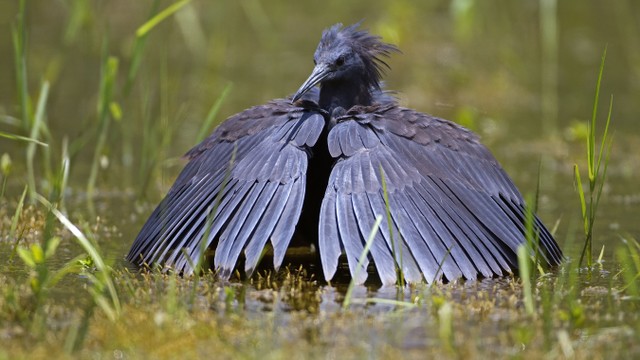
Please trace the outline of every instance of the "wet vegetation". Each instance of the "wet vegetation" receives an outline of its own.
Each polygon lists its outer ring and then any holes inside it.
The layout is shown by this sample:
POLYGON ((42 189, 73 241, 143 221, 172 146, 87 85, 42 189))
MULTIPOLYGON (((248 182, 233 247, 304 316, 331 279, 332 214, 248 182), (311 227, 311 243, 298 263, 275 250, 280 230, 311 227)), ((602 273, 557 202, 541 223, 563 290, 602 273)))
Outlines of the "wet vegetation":
MULTIPOLYGON (((64 0, 54 4, 19 0, 0 3, 0 214, 0 358, 102 357, 117 358, 371 358, 488 358, 631 358, 640 356, 640 228, 637 221, 640 199, 635 179, 640 162, 637 124, 640 65, 639 5, 634 1, 572 3, 544 0, 524 4, 466 0, 432 0, 419 5, 409 1, 335 2, 294 5, 284 1, 221 2, 153 0, 144 2, 64 0), (371 282, 366 287, 350 285, 347 273, 332 285, 318 281, 315 266, 293 264, 278 272, 263 269, 251 278, 221 282, 208 270, 189 278, 132 268, 122 259, 137 231, 183 165, 178 157, 221 120, 243 108, 294 92, 311 67, 311 55, 322 28, 339 21, 350 24, 365 17, 364 25, 400 47, 405 54, 392 59, 387 85, 400 91, 401 103, 456 121, 478 132, 554 232, 568 259, 559 268, 543 269, 524 250, 519 259, 520 273, 506 278, 386 287, 371 282)), ((535 249, 535 234, 529 234, 530 245, 535 249)))

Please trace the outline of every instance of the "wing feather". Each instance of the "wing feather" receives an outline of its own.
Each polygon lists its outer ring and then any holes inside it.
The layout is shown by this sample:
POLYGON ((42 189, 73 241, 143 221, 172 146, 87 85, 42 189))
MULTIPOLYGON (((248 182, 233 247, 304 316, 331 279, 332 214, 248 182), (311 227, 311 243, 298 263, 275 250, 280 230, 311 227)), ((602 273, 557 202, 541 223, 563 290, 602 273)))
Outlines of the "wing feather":
MULTIPOLYGON (((350 271, 357 284, 362 284, 367 278, 367 271, 368 261, 366 258, 360 269, 356 270, 359 259, 363 253, 365 237, 364 239, 361 233, 363 231, 358 226, 361 224, 356 219, 369 215, 365 213, 359 213, 357 218, 355 211, 361 210, 361 207, 354 208, 352 201, 351 196, 347 194, 338 194, 336 201, 336 215, 340 237, 343 241, 342 244, 345 250, 350 271)), ((321 252, 321 257, 325 256, 321 252)))
POLYGON ((298 222, 300 216, 305 194, 306 181, 301 178, 296 180, 293 185, 292 194, 286 204, 270 239, 274 252, 274 268, 277 269, 281 266, 286 250, 295 230, 295 226, 298 222))
POLYGON ((344 248, 338 227, 337 218, 336 192, 328 189, 321 205, 318 240, 318 246, 321 257, 321 262, 324 276, 327 280, 332 279, 338 266, 339 257, 344 248))
MULTIPOLYGON (((422 274, 428 282, 443 276, 447 279, 489 277, 512 271, 517 265, 517 247, 524 243, 526 204, 516 187, 489 151, 471 132, 448 121, 394 106, 373 107, 353 110, 335 121, 336 125, 329 131, 327 142, 330 154, 338 160, 332 171, 322 208, 319 237, 324 274, 329 280, 336 271, 338 249, 345 249, 352 277, 355 270, 355 261, 376 215, 384 215, 388 205, 391 215, 391 225, 385 217, 372 246, 371 255, 380 278, 384 284, 396 282, 395 267, 402 259, 405 276, 410 281, 420 281, 422 274), (380 168, 384 174, 390 204, 385 204, 381 185, 380 168), (389 230, 394 234, 393 242, 389 230), (355 230, 352 221, 358 225, 355 230)), ((562 261, 562 254, 554 239, 539 219, 535 216, 534 227, 539 236, 542 256, 551 266, 562 261)))
POLYGON ((221 234, 219 240, 215 253, 214 262, 214 266, 222 272, 222 277, 227 278, 235 266, 237 258, 245 245, 246 238, 240 237, 239 234, 243 229, 253 229, 258 220, 257 216, 261 215, 264 208, 259 207, 260 200, 267 185, 267 181, 259 181, 251 186, 247 197, 243 200, 238 209, 230 220, 229 225, 221 234))
POLYGON ((138 264, 157 264, 187 274, 193 271, 192 264, 201 256, 201 251, 211 247, 215 250, 214 263, 223 278, 228 276, 235 267, 240 255, 244 251, 246 258, 245 268, 250 272, 254 268, 267 241, 271 240, 275 251, 274 264, 279 266, 292 236, 301 211, 305 190, 305 180, 309 156, 309 148, 315 145, 325 126, 325 120, 319 112, 294 106, 285 100, 278 100, 268 104, 251 108, 230 118, 218 127, 211 136, 188 152, 185 156, 190 160, 166 196, 143 226, 128 255, 128 259, 138 264))
MULTIPOLYGON (((396 225, 397 221, 396 219, 398 215, 389 204, 392 223, 388 224, 386 213, 386 206, 382 191, 368 194, 369 199, 372 209, 376 215, 382 215, 383 219, 379 231, 386 244, 386 250, 395 263, 380 265, 380 267, 385 267, 385 271, 393 274, 393 278, 389 277, 388 282, 383 280, 383 284, 392 283, 397 279, 396 270, 396 266, 401 267, 407 281, 415 283, 421 281, 422 277, 411 251, 407 248, 396 225)), ((383 243, 380 240, 376 243, 383 243)))
MULTIPOLYGON (((267 209, 265 209, 264 218, 255 230, 256 234, 272 234, 279 219, 283 212, 284 208, 288 202, 294 183, 291 182, 282 187, 278 187, 267 209)), ((268 240, 268 236, 254 236, 249 241, 245 249, 245 273, 249 275, 253 273, 264 248, 268 240)))

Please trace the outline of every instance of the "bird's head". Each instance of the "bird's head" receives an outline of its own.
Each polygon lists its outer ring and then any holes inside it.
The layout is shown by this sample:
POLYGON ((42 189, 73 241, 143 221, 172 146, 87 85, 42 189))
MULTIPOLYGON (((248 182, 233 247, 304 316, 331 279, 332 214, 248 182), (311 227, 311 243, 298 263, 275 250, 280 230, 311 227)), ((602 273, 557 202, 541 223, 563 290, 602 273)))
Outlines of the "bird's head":
POLYGON ((376 90, 380 89, 380 82, 384 71, 388 66, 383 58, 399 50, 393 45, 382 42, 380 37, 372 35, 366 31, 358 30, 359 23, 344 28, 341 23, 334 25, 323 32, 320 42, 314 54, 314 61, 315 67, 310 75, 293 97, 292 102, 298 100, 308 91, 315 86, 327 82, 350 81, 360 83, 367 88, 376 90))

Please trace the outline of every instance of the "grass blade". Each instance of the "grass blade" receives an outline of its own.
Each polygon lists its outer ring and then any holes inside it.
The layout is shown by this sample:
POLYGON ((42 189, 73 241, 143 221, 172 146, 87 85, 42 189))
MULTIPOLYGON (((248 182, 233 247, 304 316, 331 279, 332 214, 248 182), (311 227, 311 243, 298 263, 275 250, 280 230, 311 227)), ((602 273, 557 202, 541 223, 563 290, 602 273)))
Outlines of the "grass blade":
POLYGON ((23 191, 17 206, 13 217, 12 218, 11 226, 9 236, 9 238, 16 238, 16 246, 17 244, 16 231, 19 218, 21 216, 25 198, 28 190, 28 185, 26 185, 23 191))
POLYGON ((45 206, 62 224, 66 228, 72 233, 79 244, 90 257, 97 270, 104 274, 104 278, 102 281, 106 287, 110 296, 112 304, 116 314, 119 314, 121 307, 118 295, 113 282, 109 274, 111 270, 106 264, 95 246, 83 233, 80 229, 76 226, 63 214, 57 209, 45 198, 38 194, 36 194, 36 199, 45 206))
POLYGON ((429 287, 432 288, 439 277, 438 274, 441 274, 444 263, 450 255, 451 254, 451 250, 455 245, 456 244, 452 244, 451 246, 447 248, 447 250, 442 259, 438 265, 438 267, 431 282, 429 287))
POLYGON ((0 131, 0 137, 6 138, 6 139, 22 141, 30 143, 34 143, 41 146, 46 147, 48 147, 48 144, 33 138, 12 134, 0 131))
POLYGON ((596 158, 596 124, 599 96, 606 56, 607 48, 605 47, 602 57, 596 87, 594 103, 591 121, 588 124, 587 149, 588 174, 589 184, 589 199, 588 204, 586 201, 577 165, 574 165, 575 178, 578 183, 578 188, 584 225, 585 240, 582 252, 580 257, 579 266, 581 266, 584 259, 586 258, 588 267, 591 267, 593 263, 592 248, 593 231, 597 210, 601 196, 606 175, 612 142, 609 136, 609 129, 611 118, 613 103, 613 96, 611 96, 605 128, 601 141, 599 149, 596 158), (602 162, 604 156, 604 168, 602 168, 602 162))
POLYGON ((609 126, 611 121, 611 117, 613 104, 613 95, 611 95, 607 118, 603 135, 602 140, 600 146, 598 157, 596 169, 596 173, 597 171, 598 173, 600 168, 604 150, 608 136, 609 126))
POLYGON ((596 176, 595 169, 595 130, 599 98, 600 91, 602 78, 605 62, 607 50, 606 45, 602 57, 597 81, 593 108, 591 121, 589 125, 588 148, 588 155, 589 177, 590 181, 593 182, 596 176))
POLYGON ((518 248, 517 252, 519 271, 523 289, 524 303, 526 311, 529 315, 533 315, 535 311, 532 290, 532 283, 531 279, 532 269, 529 255, 529 251, 526 245, 522 244, 518 248))
POLYGON ((98 102, 98 123, 99 131, 89 177, 87 185, 87 200, 89 204, 89 208, 93 209, 92 201, 98 174, 101 156, 106 143, 110 120, 110 115, 109 110, 111 102, 114 85, 118 70, 118 59, 110 56, 106 56, 106 45, 105 48, 105 55, 102 66, 101 73, 101 80, 99 97, 98 102))
POLYGON ((196 143, 203 141, 210 131, 217 114, 222 104, 226 98, 230 91, 232 87, 232 83, 228 83, 225 87, 220 95, 210 109, 207 116, 200 129, 196 139, 196 143))
MULTIPOLYGON (((129 95, 130 91, 139 69, 146 44, 147 34, 141 36, 136 36, 135 43, 134 41, 131 63, 124 88, 123 93, 125 97, 129 95)), ((151 11, 149 17, 152 18, 155 14, 159 5, 159 0, 155 0, 151 6, 151 11)))
POLYGON ((352 293, 355 286, 355 282, 360 272, 364 266, 364 262, 369 252, 373 242, 376 234, 382 221, 382 215, 377 215, 375 221, 362 252, 360 255, 356 268, 351 280, 344 299, 342 306, 343 309, 347 309, 351 302, 352 293))
POLYGON ((12 37, 14 48, 14 59, 16 74, 16 83, 22 116, 22 125, 25 130, 29 129, 31 122, 31 116, 30 101, 28 93, 27 71, 26 64, 26 27, 25 23, 26 11, 26 0, 20 0, 18 16, 18 22, 17 26, 12 27, 12 37))
POLYGON ((385 210, 389 232, 389 238, 391 242, 392 254, 394 258, 394 262, 396 274, 396 279, 400 287, 404 287, 405 283, 403 271, 403 264, 402 249, 400 245, 396 246, 396 242, 394 238, 391 213, 390 212, 390 206, 387 189, 386 182, 382 165, 380 165, 379 169, 381 177, 381 181, 383 193, 383 197, 385 204, 385 210))
MULTIPOLYGON (((33 124, 31 128, 30 138, 36 141, 40 134, 41 127, 43 126, 44 120, 45 109, 48 97, 49 89, 49 84, 46 80, 42 85, 33 124)), ((32 140, 28 145, 26 154, 26 158, 28 174, 29 195, 32 202, 35 200, 36 185, 35 180, 34 161, 36 150, 36 143, 32 140)))
POLYGON ((585 196, 578 165, 574 163, 574 169, 575 185, 578 192, 581 208, 581 212, 583 221, 583 225, 585 236, 585 240, 581 254, 579 264, 582 264, 584 258, 587 253, 590 246, 590 238, 589 234, 590 220, 589 216, 587 214, 587 208, 585 196))
POLYGON ((143 37, 156 26, 165 19, 173 14, 189 3, 192 0, 181 0, 171 5, 164 10, 159 13, 149 20, 144 24, 137 29, 136 34, 137 37, 143 37))
POLYGON ((575 185, 578 192, 581 206, 581 213, 583 218, 583 222, 585 234, 588 230, 588 226, 587 209, 585 197, 584 190, 582 186, 581 178, 578 165, 574 163, 574 171, 575 185))

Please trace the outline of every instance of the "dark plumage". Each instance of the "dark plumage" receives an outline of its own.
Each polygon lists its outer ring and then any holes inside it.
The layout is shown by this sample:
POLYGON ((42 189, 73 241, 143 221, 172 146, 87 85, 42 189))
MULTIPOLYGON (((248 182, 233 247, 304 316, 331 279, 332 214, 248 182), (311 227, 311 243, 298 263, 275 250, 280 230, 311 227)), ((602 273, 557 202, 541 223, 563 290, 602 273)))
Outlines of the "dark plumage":
MULTIPOLYGON (((489 151, 473 133, 451 122, 399 106, 381 90, 381 75, 387 66, 383 58, 398 50, 354 25, 344 28, 338 24, 324 31, 314 57, 315 69, 291 100, 278 100, 251 108, 229 118, 208 138, 187 153, 188 163, 169 192, 144 225, 128 254, 128 259, 137 264, 159 264, 188 275, 203 249, 215 249, 214 266, 222 278, 228 278, 243 254, 246 273, 253 272, 268 241, 273 248, 275 269, 280 266, 294 233, 303 233, 308 241, 315 241, 313 226, 317 226, 317 244, 325 279, 330 280, 336 272, 340 255, 345 254, 352 277, 356 274, 357 262, 377 215, 383 215, 383 220, 374 240, 368 260, 374 263, 383 284, 395 283, 397 263, 410 283, 444 278, 452 279, 500 276, 515 269, 517 265, 516 248, 525 242, 524 232, 525 204, 514 184, 489 151), (387 185, 391 223, 387 223, 385 202, 381 182, 381 170, 387 185)), ((562 253, 551 235, 536 216, 534 225, 540 239, 541 256, 547 264, 554 265, 562 261, 562 253)), ((367 271, 360 271, 357 280, 360 284, 366 280, 367 271)))

